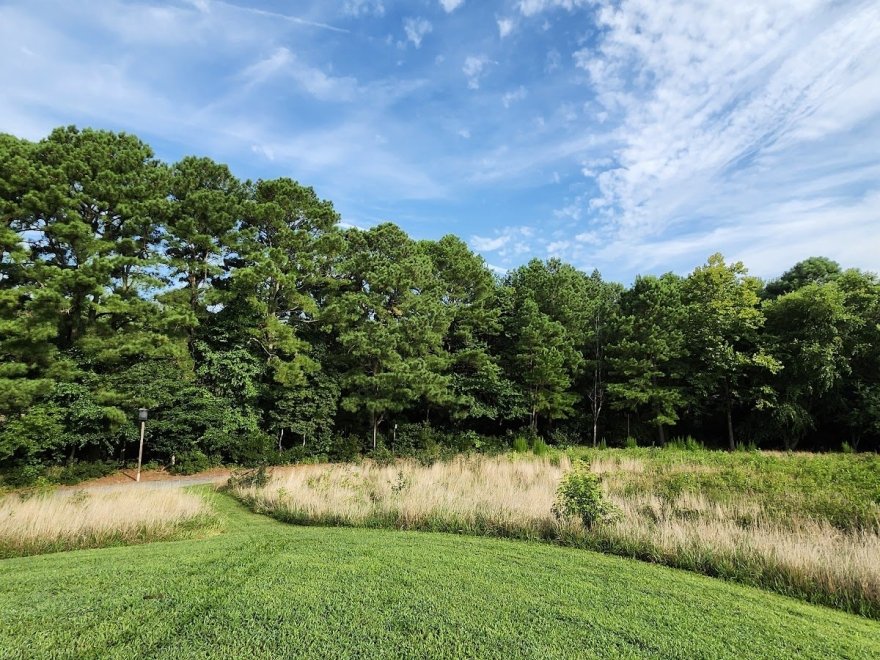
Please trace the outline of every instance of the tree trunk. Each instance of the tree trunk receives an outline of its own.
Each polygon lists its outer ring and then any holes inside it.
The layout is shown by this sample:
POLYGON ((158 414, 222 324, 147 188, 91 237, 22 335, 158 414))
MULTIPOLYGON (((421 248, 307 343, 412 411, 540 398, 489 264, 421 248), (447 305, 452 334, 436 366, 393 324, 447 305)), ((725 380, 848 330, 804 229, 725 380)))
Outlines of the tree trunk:
POLYGON ((373 419, 372 436, 372 447, 374 451, 377 447, 377 436, 378 420, 375 416, 373 419))
POLYGON ((662 422, 658 422, 658 434, 659 438, 660 446, 665 446, 666 442, 665 430, 664 426, 662 422))
POLYGON ((729 398, 727 398, 726 413, 727 427, 729 443, 729 447, 730 451, 734 451, 736 447, 735 446, 735 442, 732 418, 732 414, 731 405, 729 398))
POLYGON ((279 435, 278 444, 278 451, 281 452, 282 450, 282 443, 284 431, 283 427, 280 431, 279 435))

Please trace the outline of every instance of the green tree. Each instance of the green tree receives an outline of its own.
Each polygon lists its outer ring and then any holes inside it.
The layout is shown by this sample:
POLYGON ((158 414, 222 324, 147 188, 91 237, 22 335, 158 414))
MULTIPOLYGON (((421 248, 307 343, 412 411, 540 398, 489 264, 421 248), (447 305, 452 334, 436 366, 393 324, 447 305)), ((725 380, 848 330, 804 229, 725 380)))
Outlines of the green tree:
POLYGON ((811 257, 798 263, 778 278, 766 283, 764 290, 764 296, 771 299, 797 290, 809 284, 818 284, 833 281, 840 275, 841 269, 839 263, 824 257, 811 257))
POLYGON ((432 276, 438 286, 437 292, 450 318, 448 329, 443 338, 440 368, 448 378, 449 391, 440 403, 453 419, 497 419, 502 415, 503 399, 511 389, 496 356, 491 353, 490 344, 501 330, 501 313, 496 295, 497 282, 481 257, 472 253, 465 243, 455 236, 447 235, 437 241, 423 241, 419 245, 431 260, 433 271, 432 276))
POLYGON ((676 424, 679 411, 684 402, 682 383, 683 358, 686 354, 684 335, 685 310, 682 298, 682 278, 669 273, 660 277, 637 277, 632 287, 622 295, 617 338, 609 347, 609 367, 613 380, 607 387, 616 408, 635 413, 645 409, 649 416, 649 423, 656 427, 660 444, 666 444, 665 427, 676 424))
POLYGON ((844 340, 847 318, 843 294, 835 284, 808 284, 767 303, 764 307, 773 353, 784 367, 776 377, 779 400, 774 411, 777 431, 784 439, 786 449, 793 449, 804 434, 815 426, 814 412, 822 398, 834 389, 850 370, 844 351, 844 340))
POLYGON ((513 323, 514 343, 511 364, 516 374, 515 378, 522 388, 528 412, 531 431, 537 434, 541 414, 551 420, 565 418, 572 413, 578 398, 571 390, 572 382, 570 374, 578 368, 581 357, 574 349, 562 325, 540 311, 536 302, 529 296, 525 296, 516 307, 513 323))
POLYGON ((225 287, 217 286, 228 270, 225 262, 237 245, 237 235, 246 190, 225 165, 218 164, 207 158, 186 157, 172 167, 169 188, 169 201, 164 237, 164 256, 170 282, 177 281, 183 286, 163 294, 160 299, 166 309, 173 312, 177 321, 177 330, 187 333, 191 349, 196 327, 208 317, 210 305, 223 304, 225 287))
POLYGON ((449 389, 448 376, 443 374, 442 342, 450 323, 449 315, 440 298, 431 260, 409 237, 396 226, 386 223, 366 231, 352 230, 345 232, 346 249, 336 271, 340 281, 338 292, 328 300, 322 316, 326 328, 333 332, 344 356, 341 361, 342 408, 351 412, 365 411, 369 417, 373 448, 377 443, 378 428, 390 413, 406 410, 418 401, 443 402, 449 389))
POLYGON ((780 369, 780 363, 759 344, 759 331, 765 321, 758 304, 759 280, 748 276, 745 266, 740 262, 727 265, 720 254, 713 254, 705 265, 696 268, 686 280, 684 286, 684 299, 687 307, 686 336, 692 359, 689 377, 695 397, 702 401, 719 403, 725 417, 729 448, 735 449, 733 406, 739 404, 761 409, 773 403, 774 392, 767 380, 780 369))
POLYGON ((313 189, 304 187, 291 179, 259 180, 251 186, 250 200, 245 206, 244 220, 238 238, 238 263, 231 276, 231 291, 248 310, 246 334, 248 343, 257 349, 266 361, 272 380, 283 385, 296 386, 305 384, 305 375, 318 367, 309 357, 309 344, 297 332, 298 327, 315 322, 318 312, 316 292, 326 285, 330 265, 329 258, 338 249, 339 237, 333 230, 339 218, 330 201, 319 200, 313 189))

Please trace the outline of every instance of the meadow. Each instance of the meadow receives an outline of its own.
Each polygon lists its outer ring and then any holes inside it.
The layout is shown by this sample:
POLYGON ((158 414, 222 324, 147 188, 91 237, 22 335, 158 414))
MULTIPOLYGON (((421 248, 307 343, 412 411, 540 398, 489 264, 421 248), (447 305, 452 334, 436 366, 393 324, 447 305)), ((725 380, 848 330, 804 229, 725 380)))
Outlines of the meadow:
POLYGON ((557 487, 572 461, 568 455, 534 456, 462 457, 425 466, 411 460, 387 464, 312 465, 275 469, 267 486, 234 488, 232 493, 255 511, 292 523, 436 531, 551 541, 632 557, 742 582, 871 617, 880 618, 880 460, 877 456, 653 450, 577 450, 574 457, 591 460, 591 470, 602 478, 602 487, 618 512, 616 519, 588 530, 576 519, 558 520, 552 513, 557 487))
POLYGON ((291 526, 249 512, 222 494, 211 503, 223 520, 223 533, 206 538, 0 560, 0 658, 181 658, 378 657, 707 658, 868 658, 880 655, 880 622, 801 602, 757 589, 637 561, 548 544, 459 535, 346 528, 291 526))
POLYGON ((204 534, 216 529, 217 521, 205 496, 179 488, 156 489, 133 484, 126 486, 93 491, 84 490, 24 491, 0 497, 0 558, 77 549, 150 542, 204 534))

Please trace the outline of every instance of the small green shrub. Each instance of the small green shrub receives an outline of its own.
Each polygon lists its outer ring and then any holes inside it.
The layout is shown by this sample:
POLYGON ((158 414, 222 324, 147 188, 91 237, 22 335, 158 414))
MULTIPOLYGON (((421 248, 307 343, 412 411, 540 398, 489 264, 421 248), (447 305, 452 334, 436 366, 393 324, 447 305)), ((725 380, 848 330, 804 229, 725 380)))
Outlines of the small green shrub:
POLYGON ((344 462, 353 462, 360 454, 362 447, 362 441, 360 437, 354 434, 334 437, 328 448, 327 454, 331 461, 344 462))
POLYGON ((183 452, 177 457, 176 462, 171 471, 177 474, 188 475, 193 474, 210 469, 219 465, 219 460, 215 457, 209 456, 199 450, 195 450, 190 452, 183 452))
POLYGON ((845 454, 850 454, 854 453, 854 450, 852 446, 848 442, 844 441, 841 445, 841 452, 845 454))
POLYGON ((545 456, 550 452, 550 448, 544 440, 540 437, 536 437, 533 441, 532 446, 532 452, 537 456, 545 456))
POLYGON ((611 521, 618 511, 603 493, 599 476, 591 472, 589 463, 580 461, 569 472, 564 475, 557 490, 556 500, 552 510, 555 517, 561 521, 575 516, 581 520, 585 528, 590 529, 595 525, 611 521))
POLYGON ((45 476, 45 467, 35 464, 25 464, 14 467, 3 474, 3 484, 12 488, 18 488, 36 485, 37 481, 45 476))
POLYGON ((581 437, 575 432, 564 429, 555 429, 550 435, 550 442, 562 451, 581 444, 581 437))
POLYGON ((235 471, 228 479, 227 484, 228 488, 263 488, 268 484, 270 478, 265 466, 262 465, 256 468, 235 471))
POLYGON ((524 453, 529 451, 529 445, 528 440, 522 436, 518 436, 513 439, 512 448, 514 452, 524 453))
POLYGON ((394 452, 382 444, 378 444, 376 449, 371 452, 369 456, 376 463, 382 466, 387 466, 393 464, 395 461, 395 457, 394 452))
POLYGON ((624 447, 628 449, 638 448, 638 442, 636 438, 632 436, 628 436, 624 441, 624 447))
POLYGON ((704 450, 705 446, 700 442, 695 439, 689 435, 683 438, 677 436, 666 443, 665 447, 671 449, 675 449, 687 451, 697 451, 704 450))

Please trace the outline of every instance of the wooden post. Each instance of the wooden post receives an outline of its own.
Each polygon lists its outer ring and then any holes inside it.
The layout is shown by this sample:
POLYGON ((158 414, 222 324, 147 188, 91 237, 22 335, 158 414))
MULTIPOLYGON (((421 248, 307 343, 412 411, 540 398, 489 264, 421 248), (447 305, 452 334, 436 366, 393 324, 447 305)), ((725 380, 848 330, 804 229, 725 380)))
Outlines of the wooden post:
POLYGON ((140 441, 138 457, 138 466, 137 470, 136 481, 140 482, 143 449, 145 432, 145 421, 141 421, 140 428, 140 441))

